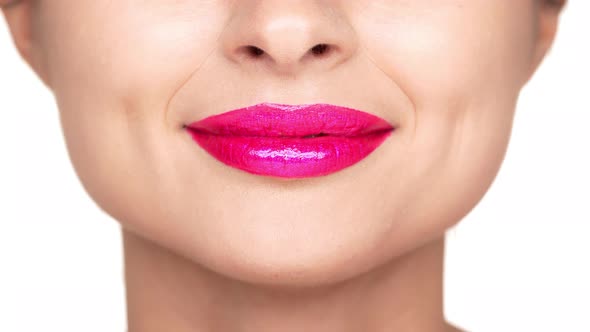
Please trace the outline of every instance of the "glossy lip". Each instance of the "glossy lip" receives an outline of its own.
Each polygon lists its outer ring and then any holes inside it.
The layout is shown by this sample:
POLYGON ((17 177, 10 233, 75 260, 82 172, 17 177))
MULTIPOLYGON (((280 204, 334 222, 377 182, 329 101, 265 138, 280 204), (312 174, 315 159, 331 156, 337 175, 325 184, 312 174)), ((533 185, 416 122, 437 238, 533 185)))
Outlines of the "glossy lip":
POLYGON ((355 164, 368 156, 396 129, 385 120, 374 115, 350 108, 326 104, 289 105, 272 103, 263 103, 208 117, 185 126, 196 143, 215 158, 227 165, 253 174, 286 178, 301 178, 328 175, 355 164))

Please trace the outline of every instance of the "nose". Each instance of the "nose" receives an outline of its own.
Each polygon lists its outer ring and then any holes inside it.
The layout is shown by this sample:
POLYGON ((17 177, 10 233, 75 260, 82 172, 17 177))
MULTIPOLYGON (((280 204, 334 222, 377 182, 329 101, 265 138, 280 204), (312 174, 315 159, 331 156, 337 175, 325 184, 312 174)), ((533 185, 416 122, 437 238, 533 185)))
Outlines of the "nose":
POLYGON ((328 3, 338 3, 318 0, 237 0, 232 8, 231 19, 220 37, 224 55, 233 62, 245 67, 252 66, 256 63, 278 74, 294 75, 311 68, 315 70, 329 70, 349 59, 357 49, 357 39, 354 30, 345 17, 336 7, 329 7, 328 3))

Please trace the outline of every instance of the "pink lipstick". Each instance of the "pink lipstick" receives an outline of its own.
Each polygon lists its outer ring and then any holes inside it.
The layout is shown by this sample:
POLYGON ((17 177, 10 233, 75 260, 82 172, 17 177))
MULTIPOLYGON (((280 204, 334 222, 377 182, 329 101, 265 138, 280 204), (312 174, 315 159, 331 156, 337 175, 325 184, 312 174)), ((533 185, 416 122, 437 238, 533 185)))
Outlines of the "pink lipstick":
POLYGON ((290 105, 266 103, 251 106, 208 117, 185 126, 196 143, 216 159, 229 166, 237 168, 253 174, 289 178, 299 178, 321 176, 336 172, 362 160, 382 144, 395 128, 385 120, 374 115, 350 108, 324 104, 290 105))

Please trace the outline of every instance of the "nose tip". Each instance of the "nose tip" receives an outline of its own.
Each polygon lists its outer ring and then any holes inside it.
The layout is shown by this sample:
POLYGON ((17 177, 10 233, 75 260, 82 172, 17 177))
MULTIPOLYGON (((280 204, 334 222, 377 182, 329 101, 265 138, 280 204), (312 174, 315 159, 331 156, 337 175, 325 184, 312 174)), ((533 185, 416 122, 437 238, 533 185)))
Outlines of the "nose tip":
POLYGON ((260 1, 256 2, 244 1, 234 7, 234 14, 222 36, 224 53, 230 60, 242 66, 247 66, 254 63, 262 63, 270 70, 280 73, 295 74, 310 67, 329 69, 341 63, 350 57, 356 49, 356 40, 353 30, 343 17, 335 9, 322 7, 314 1, 260 1))

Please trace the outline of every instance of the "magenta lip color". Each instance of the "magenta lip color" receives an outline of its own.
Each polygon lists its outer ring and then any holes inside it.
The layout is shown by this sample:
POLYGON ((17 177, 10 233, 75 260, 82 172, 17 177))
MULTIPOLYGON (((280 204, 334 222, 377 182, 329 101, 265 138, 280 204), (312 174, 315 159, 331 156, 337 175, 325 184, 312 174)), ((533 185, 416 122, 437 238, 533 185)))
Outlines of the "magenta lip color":
POLYGON ((196 143, 216 159, 227 165, 253 174, 286 178, 301 178, 328 175, 355 164, 369 155, 396 129, 384 119, 371 114, 350 108, 325 104, 290 105, 270 103, 263 103, 208 117, 185 126, 196 143))

